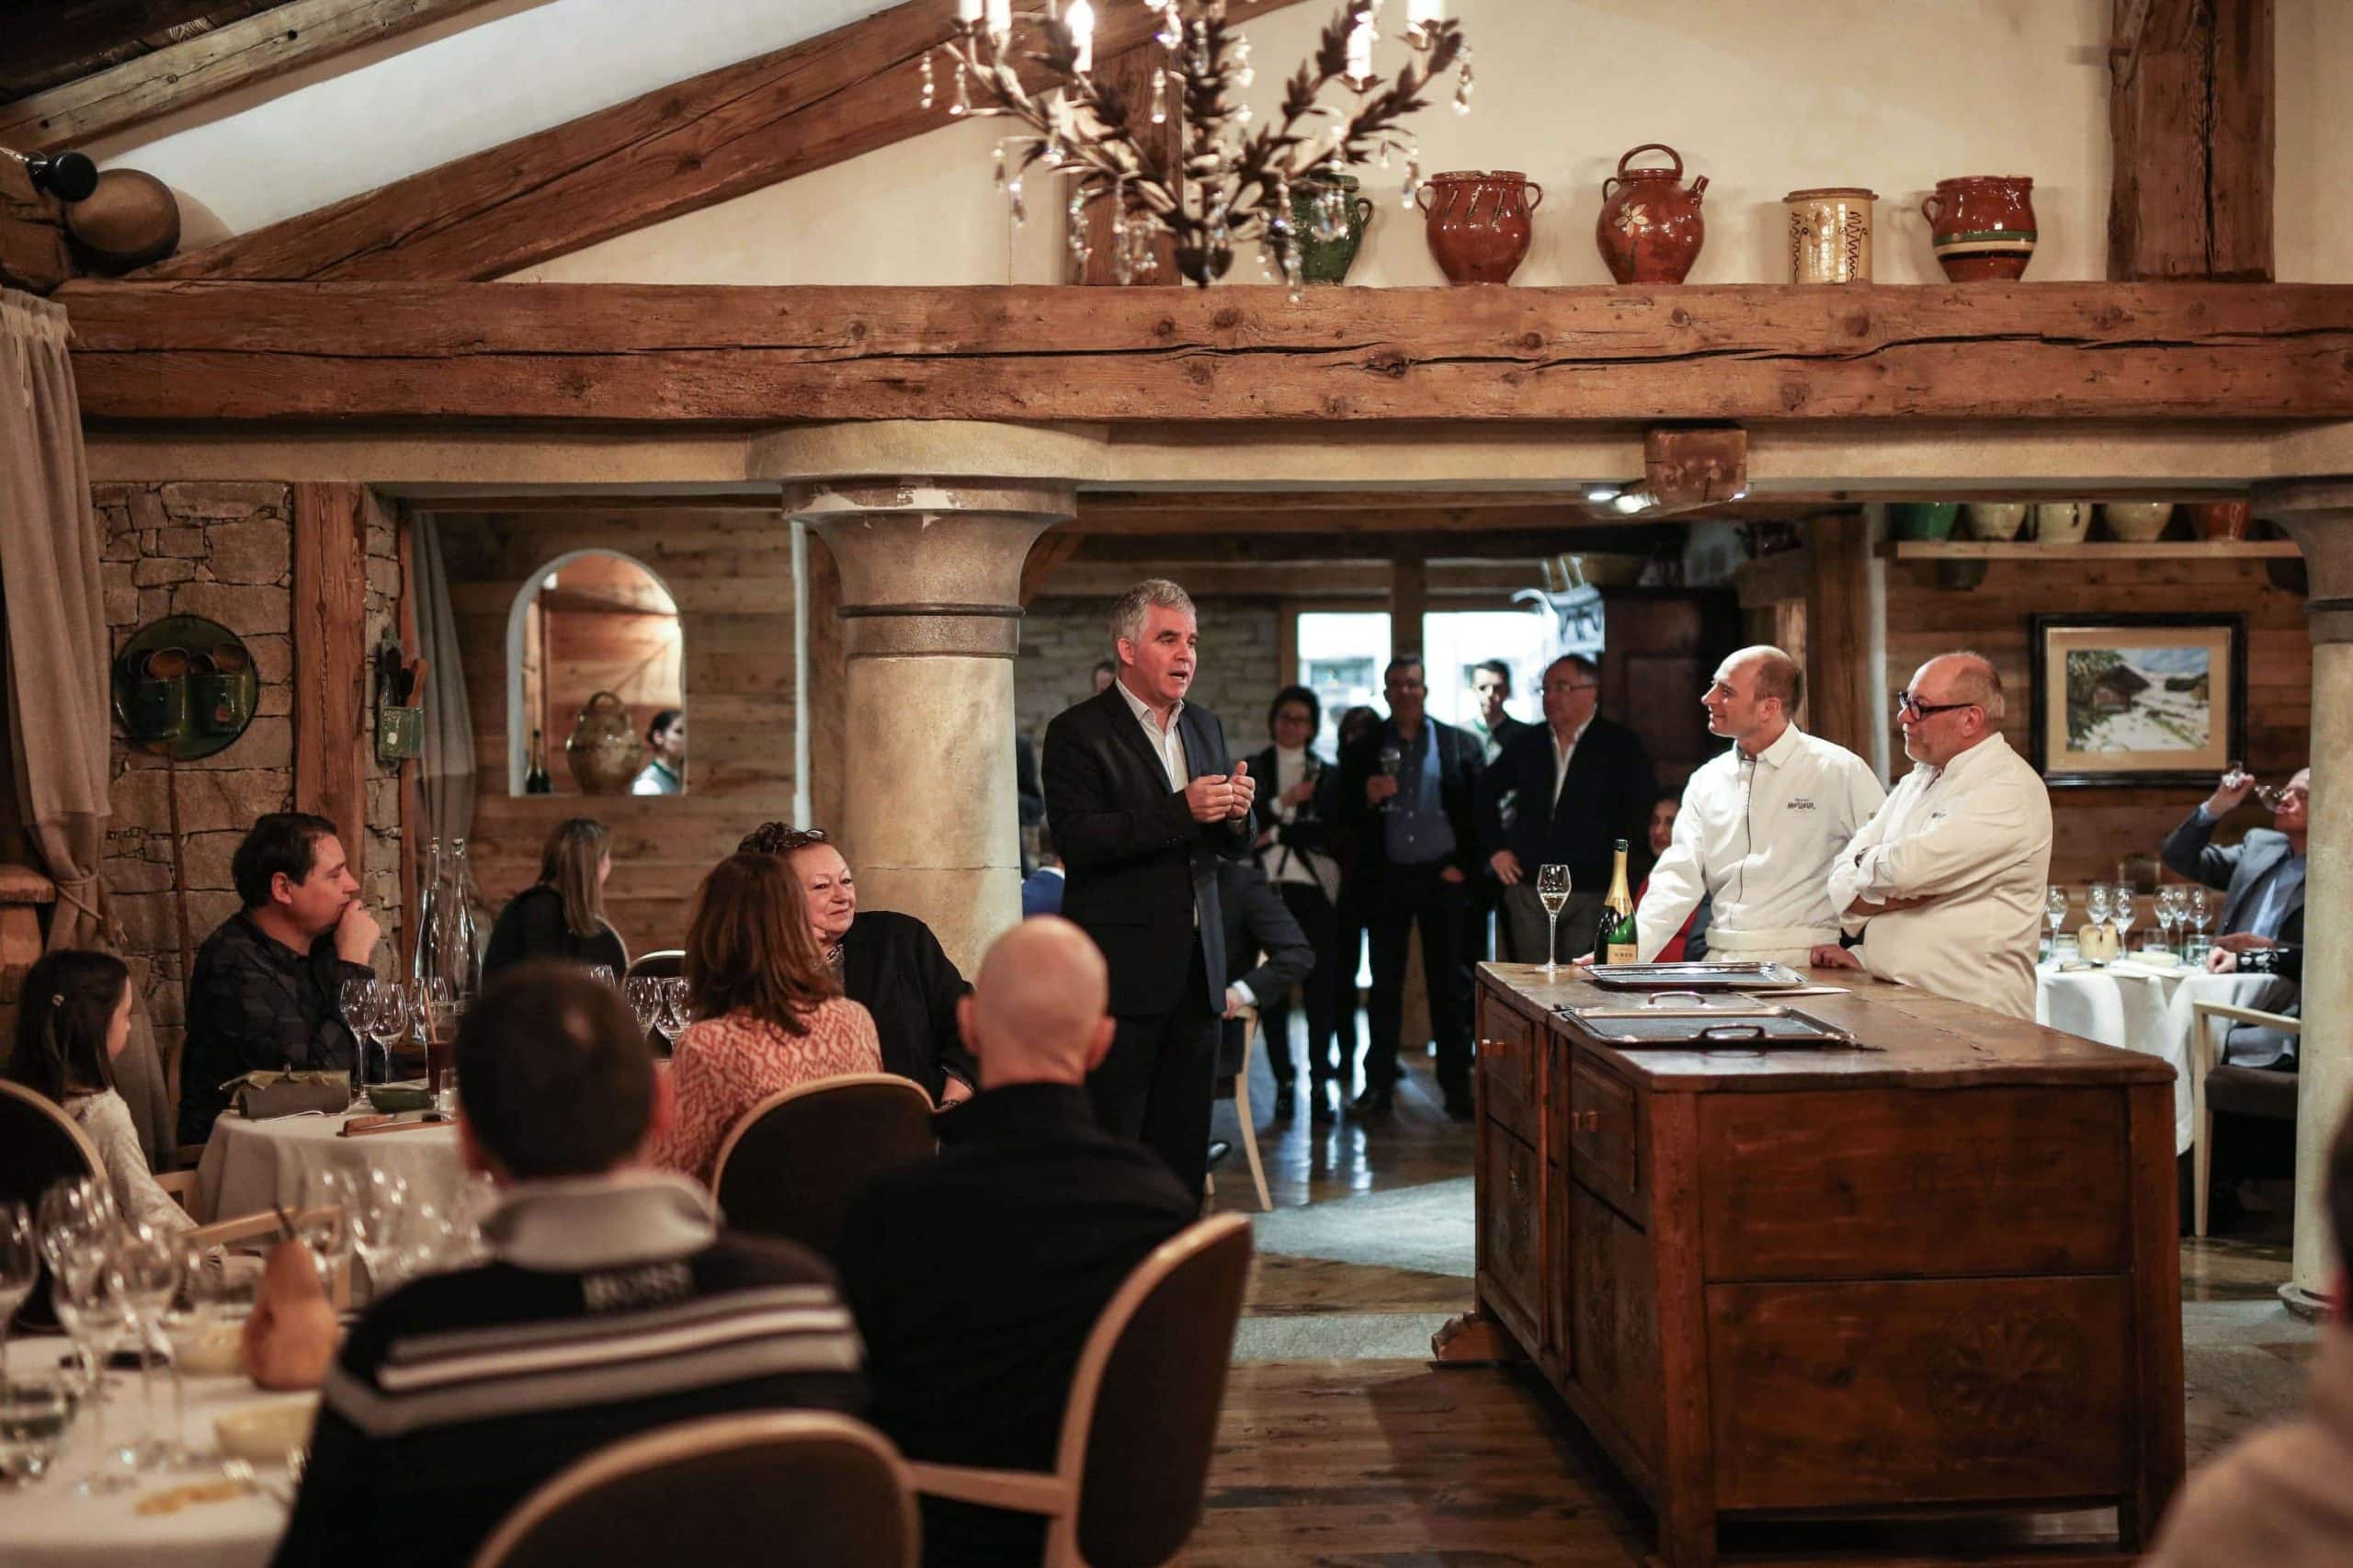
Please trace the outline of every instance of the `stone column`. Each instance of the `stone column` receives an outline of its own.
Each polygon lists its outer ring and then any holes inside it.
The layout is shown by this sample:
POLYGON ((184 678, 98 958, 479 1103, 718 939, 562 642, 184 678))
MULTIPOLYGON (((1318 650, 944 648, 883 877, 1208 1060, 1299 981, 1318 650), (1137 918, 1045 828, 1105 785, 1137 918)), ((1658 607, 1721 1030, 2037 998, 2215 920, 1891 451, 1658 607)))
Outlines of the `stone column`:
POLYGON ((787 489, 785 510, 809 522, 828 547, 840 574, 839 616, 847 670, 843 822, 832 824, 857 875, 861 906, 895 909, 925 919, 961 971, 972 975, 988 941, 1019 919, 1019 855, 1014 756, 1016 730, 1013 661, 1019 645, 1021 570, 1031 543, 1043 529, 1074 517, 1074 487, 1066 483, 916 479, 820 482, 787 489))
POLYGON ((2296 1139, 2294 1243, 2291 1279, 2280 1291, 2290 1308, 2310 1318, 2321 1308, 2336 1271, 2336 1249, 2324 1206, 2329 1143, 2353 1101, 2353 779, 2347 767, 2353 756, 2353 479, 2283 483, 2257 492, 2256 511, 2281 525, 2299 543, 2308 573, 2308 611, 2313 659, 2310 756, 2313 766, 2304 929, 2306 944, 2296 1139))

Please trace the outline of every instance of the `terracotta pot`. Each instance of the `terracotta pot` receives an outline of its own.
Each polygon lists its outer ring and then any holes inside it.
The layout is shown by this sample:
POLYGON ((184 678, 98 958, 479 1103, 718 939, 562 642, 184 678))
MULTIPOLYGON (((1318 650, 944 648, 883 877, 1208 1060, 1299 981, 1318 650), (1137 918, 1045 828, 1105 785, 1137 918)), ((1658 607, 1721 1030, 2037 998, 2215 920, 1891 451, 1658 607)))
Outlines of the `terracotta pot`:
POLYGON ((1934 194, 1921 202, 1920 210, 1929 223, 1935 253, 1948 278, 1953 281, 2015 280, 2022 276, 2037 244, 2036 220, 2031 202, 2032 179, 2028 176, 1960 176, 1938 181, 1934 194))
POLYGON ((2187 507, 2192 524, 2200 539, 2211 540, 2237 540, 2245 537, 2251 522, 2251 502, 2193 503, 2187 507))
POLYGON ((567 762, 574 778, 585 793, 626 793, 639 767, 642 745, 626 705, 610 691, 597 691, 579 713, 575 727, 565 746, 567 762))
POLYGON ((2088 530, 2090 513, 2086 504, 2070 503, 2041 504, 2035 506, 2036 538, 2042 542, 2057 544, 2081 543, 2088 530))
POLYGON ((2133 542, 2154 541, 2163 535, 2175 508, 2173 503, 2111 503, 2103 506, 2102 513, 2109 531, 2119 540, 2133 542))
POLYGON ((1450 284, 1505 284, 1526 256, 1532 237, 1530 216, 1542 200, 1542 188, 1515 170, 1447 172, 1430 176, 1415 190, 1415 200, 1426 215, 1426 235, 1432 254, 1450 284))
POLYGON ((2000 504, 1972 503, 1967 505, 1964 514, 1967 534, 1973 539, 1991 541, 2004 541, 2017 539, 2023 528, 2029 509, 2027 504, 2000 504))
POLYGON ((1874 192, 1856 187, 1832 187, 1792 191, 1783 199, 1787 206, 1791 283, 1804 284, 1870 283, 1872 276, 1872 228, 1874 192))
POLYGON ((1602 183, 1603 201, 1595 233, 1602 256, 1617 283, 1677 284, 1684 280, 1697 258, 1705 238, 1700 206, 1708 178, 1699 176, 1687 187, 1678 185, 1684 168, 1678 153, 1665 144, 1645 144, 1630 150, 1619 161, 1617 174, 1602 183), (1673 162, 1669 169, 1628 169, 1627 165, 1635 155, 1653 151, 1665 153, 1673 162))
POLYGON ((1306 283, 1335 284, 1342 283, 1357 255, 1374 213, 1375 202, 1359 193, 1356 176, 1336 174, 1326 180, 1292 186, 1291 201, 1295 231, 1300 236, 1301 275, 1306 283))
POLYGON ((1949 538, 1961 510, 1959 503, 1896 503, 1890 506, 1891 525, 1897 539, 1911 540, 1941 540, 1949 538))

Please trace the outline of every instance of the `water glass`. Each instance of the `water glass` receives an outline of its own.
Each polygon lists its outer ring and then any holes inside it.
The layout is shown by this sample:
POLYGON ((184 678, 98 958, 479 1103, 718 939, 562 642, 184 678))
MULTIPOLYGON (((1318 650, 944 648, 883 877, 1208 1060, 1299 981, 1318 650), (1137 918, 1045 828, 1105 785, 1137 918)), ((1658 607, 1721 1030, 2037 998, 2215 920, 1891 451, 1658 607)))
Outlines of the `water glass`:
POLYGON ((75 1403, 71 1391, 63 1379, 51 1378, 0 1378, 0 1481, 14 1486, 41 1479, 54 1461, 71 1422, 75 1403))
MULTIPOLYGON (((1379 753, 1379 765, 1382 775, 1393 780, 1399 778, 1404 757, 1403 750, 1393 743, 1382 746, 1379 753)), ((1385 812, 1395 810, 1395 796, 1382 801, 1379 809, 1385 812)))

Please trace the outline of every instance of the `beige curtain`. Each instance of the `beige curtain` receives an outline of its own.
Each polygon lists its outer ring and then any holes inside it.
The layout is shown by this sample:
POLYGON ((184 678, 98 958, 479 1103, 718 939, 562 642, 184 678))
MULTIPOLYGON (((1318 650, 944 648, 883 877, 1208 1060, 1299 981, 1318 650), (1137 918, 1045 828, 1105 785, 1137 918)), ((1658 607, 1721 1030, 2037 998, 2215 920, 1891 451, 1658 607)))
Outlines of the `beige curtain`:
MULTIPOLYGON (((0 806, 59 891, 46 940, 49 949, 119 947, 98 872, 108 815, 109 657, 96 527, 63 309, 30 296, 0 289, 0 612, 10 790, 0 806)), ((173 1113, 144 1007, 135 1005, 131 1043, 116 1063, 119 1085, 152 1160, 173 1152, 173 1113)))
POLYGON ((421 513, 413 524, 410 592, 415 596, 415 615, 419 645, 415 653, 429 660, 426 688, 413 698, 425 706, 423 745, 419 769, 430 834, 445 841, 471 835, 477 782, 476 761, 470 710, 437 517, 421 513))

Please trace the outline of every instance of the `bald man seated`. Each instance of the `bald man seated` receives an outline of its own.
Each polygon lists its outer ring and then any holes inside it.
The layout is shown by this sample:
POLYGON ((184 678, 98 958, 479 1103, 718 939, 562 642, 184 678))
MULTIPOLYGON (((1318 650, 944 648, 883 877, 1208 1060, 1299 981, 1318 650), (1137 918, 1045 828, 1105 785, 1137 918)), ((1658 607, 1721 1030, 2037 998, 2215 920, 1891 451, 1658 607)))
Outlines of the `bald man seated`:
MULTIPOLYGON (((981 1091, 956 1113, 957 1141, 937 1160, 880 1176, 854 1205, 836 1258, 843 1287, 867 1346, 872 1420, 911 1460, 1044 1471, 1052 1467, 1070 1376, 1096 1317, 1133 1266, 1195 1219, 1199 1205, 1150 1149, 1109 1136, 1096 1125, 1085 1081, 1112 1046, 1107 971, 1098 949, 1074 924, 1039 915, 1005 933, 984 955, 972 993, 958 1004, 959 1029, 979 1062, 981 1091)), ((1037 1563, 1045 1531, 1037 1518, 926 1497, 923 1506, 926 1564, 1037 1563)))

